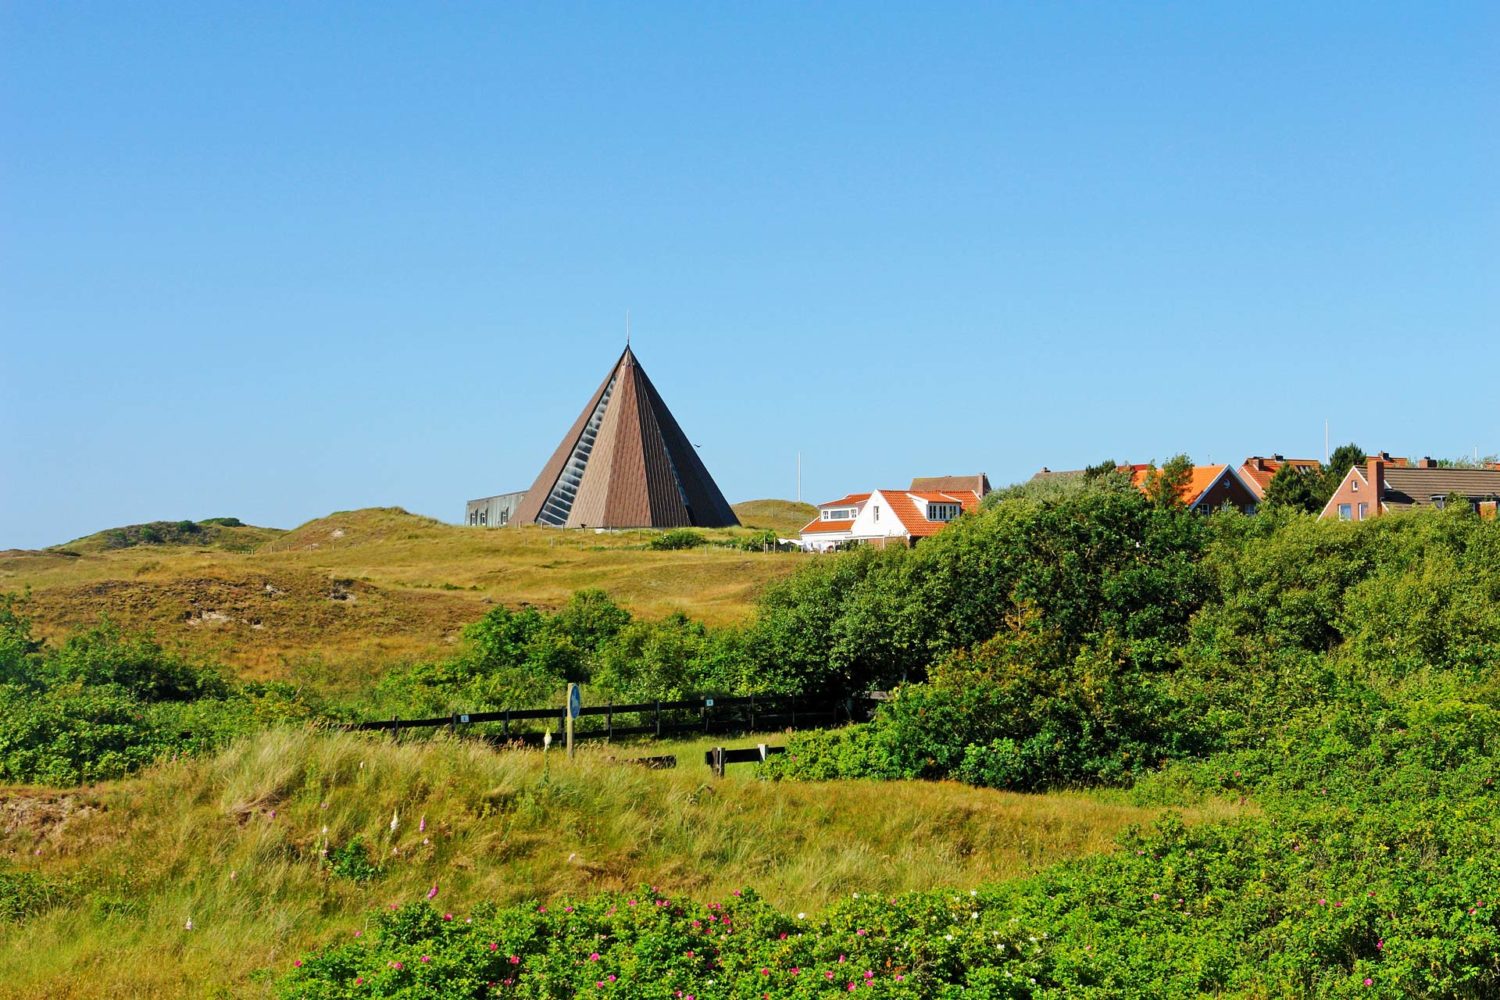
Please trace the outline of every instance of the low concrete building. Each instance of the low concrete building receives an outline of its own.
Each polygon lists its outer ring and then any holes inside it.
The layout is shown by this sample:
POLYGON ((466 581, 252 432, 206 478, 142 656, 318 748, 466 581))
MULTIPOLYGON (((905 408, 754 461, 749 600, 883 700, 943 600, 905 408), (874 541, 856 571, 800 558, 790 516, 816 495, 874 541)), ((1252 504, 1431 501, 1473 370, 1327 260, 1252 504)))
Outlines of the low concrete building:
POLYGON ((510 522, 521 502, 527 495, 525 491, 520 491, 467 501, 464 524, 471 526, 504 526, 510 522))

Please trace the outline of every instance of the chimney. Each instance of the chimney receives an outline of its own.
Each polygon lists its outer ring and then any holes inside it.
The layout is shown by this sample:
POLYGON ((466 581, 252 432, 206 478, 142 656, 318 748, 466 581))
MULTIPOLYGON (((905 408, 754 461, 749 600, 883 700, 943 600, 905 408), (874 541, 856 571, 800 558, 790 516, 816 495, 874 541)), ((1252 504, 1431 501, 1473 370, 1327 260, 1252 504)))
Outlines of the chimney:
POLYGON ((1418 461, 1418 468, 1425 469, 1432 469, 1437 467, 1436 461, 1430 457, 1424 457, 1418 461))
POLYGON ((1284 456, 1280 454, 1273 454, 1272 458, 1276 461, 1280 462, 1284 461, 1284 456))
POLYGON ((1386 463, 1381 457, 1372 457, 1367 460, 1366 480, 1372 493, 1370 500, 1370 516, 1380 515, 1385 486, 1384 470, 1386 463))

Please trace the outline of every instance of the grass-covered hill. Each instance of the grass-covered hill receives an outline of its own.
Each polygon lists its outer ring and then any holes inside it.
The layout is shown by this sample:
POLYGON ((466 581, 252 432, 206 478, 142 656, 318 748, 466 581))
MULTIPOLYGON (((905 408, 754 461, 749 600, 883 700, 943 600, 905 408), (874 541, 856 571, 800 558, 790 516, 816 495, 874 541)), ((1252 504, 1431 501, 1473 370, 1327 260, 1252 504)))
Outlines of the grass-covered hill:
POLYGON ((248 525, 233 517, 221 517, 198 521, 157 521, 108 529, 55 547, 52 551, 73 555, 82 555, 131 548, 166 548, 187 547, 249 553, 282 534, 282 530, 248 525))
MULTIPOLYGON (((461 628, 496 604, 557 607, 580 588, 600 588, 638 615, 655 618, 678 610, 714 625, 743 621, 764 584, 789 574, 799 562, 796 555, 742 551, 709 545, 675 552, 645 549, 654 532, 578 532, 531 528, 478 529, 449 525, 394 507, 332 513, 288 531, 238 525, 231 517, 208 522, 161 522, 104 531, 48 550, 0 552, 0 591, 31 591, 28 613, 40 635, 56 637, 108 618, 128 631, 150 630, 166 645, 233 666, 252 677, 283 677, 289 664, 316 662, 367 673, 391 662, 445 655, 461 628)), ((741 515, 748 526, 777 529, 780 502, 757 501, 741 515), (769 503, 766 519, 755 512, 769 503)), ((750 537, 748 529, 702 533, 718 541, 750 537)))
MULTIPOLYGON (((586 748, 575 762, 530 751, 503 754, 448 740, 412 743, 280 729, 241 741, 215 756, 164 764, 123 782, 75 790, 0 790, 0 994, 25 998, 267 996, 263 969, 285 970, 309 947, 368 929, 370 911, 423 896, 436 884, 438 906, 463 912, 482 901, 553 900, 658 883, 707 900, 751 884, 789 912, 817 911, 853 891, 891 893, 1017 877, 1070 857, 1107 850, 1126 825, 1151 821, 1161 810, 1127 805, 1117 797, 1071 793, 1028 796, 933 783, 768 784, 742 770, 713 785, 699 762, 706 742, 659 745, 646 752, 676 752, 685 763, 677 770, 651 771, 610 761, 631 750, 586 748), (4 859, 26 858, 25 876, 4 859)), ((1228 818, 1242 809, 1213 801, 1190 813, 1191 820, 1228 818)))
MULTIPOLYGON (((206 984, 289 1000, 692 995, 700 1000, 845 994, 922 998, 1495 997, 1500 990, 1500 526, 1458 503, 1354 524, 1325 522, 1276 503, 1251 518, 1226 510, 1205 518, 1109 474, 1003 492, 920 547, 787 560, 796 571, 764 587, 747 622, 710 628, 685 616, 636 617, 593 588, 547 611, 492 605, 442 658, 394 666, 360 689, 243 682, 110 626, 45 641, 30 630, 27 599, 0 595, 0 777, 17 785, 1 797, 0 982, 23 995, 181 994, 206 984), (786 736, 787 751, 759 768, 766 782, 708 779, 695 746, 675 773, 651 774, 592 750, 576 763, 449 742, 401 743, 326 734, 328 722, 557 702, 564 682, 584 683, 591 704, 725 694, 837 696, 874 687, 892 690, 868 722, 786 736)), ((382 548, 391 570, 432 527, 395 512, 356 512, 275 540, 259 558, 299 558, 310 575, 382 548)), ((623 535, 609 537, 604 555, 743 558, 734 550, 626 548, 623 535)), ((590 537, 517 533, 521 541, 590 537)))
POLYGON ((744 501, 732 507, 744 526, 774 530, 781 538, 795 538, 800 531, 817 513, 817 508, 811 504, 795 501, 771 499, 744 501))

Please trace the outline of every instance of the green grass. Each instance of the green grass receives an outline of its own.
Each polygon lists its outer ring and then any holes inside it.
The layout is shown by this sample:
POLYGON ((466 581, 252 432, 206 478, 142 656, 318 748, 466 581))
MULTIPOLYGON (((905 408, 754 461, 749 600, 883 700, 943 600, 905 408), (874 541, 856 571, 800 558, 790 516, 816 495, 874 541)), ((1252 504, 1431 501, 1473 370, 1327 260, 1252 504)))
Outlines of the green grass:
MULTIPOLYGON (((266 532, 253 551, 230 551, 219 545, 148 545, 109 549, 102 533, 49 551, 0 553, 0 591, 32 590, 29 613, 39 635, 55 639, 108 616, 128 631, 151 630, 165 645, 228 664, 250 678, 305 678, 306 671, 326 671, 346 684, 366 680, 390 664, 448 655, 462 625, 479 618, 496 603, 557 608, 578 588, 599 587, 634 614, 655 619, 679 610, 714 626, 745 620, 760 589, 800 566, 802 556, 707 547, 684 551, 646 551, 646 531, 588 532, 535 528, 480 529, 449 525, 392 507, 336 513, 289 530, 214 527, 219 532, 266 532)), ((748 528, 705 532, 713 540, 748 535, 748 528)))
POLYGON ((732 506, 736 514, 744 527, 775 530, 779 537, 795 538, 803 527, 817 515, 817 508, 811 504, 786 500, 765 499, 746 501, 732 506))
MULTIPOLYGON (((133 779, 79 792, 0 791, 0 815, 26 817, 0 827, 0 853, 64 889, 64 902, 0 933, 0 995, 22 997, 185 997, 268 994, 256 972, 365 926, 372 909, 419 897, 437 883, 439 905, 459 911, 481 900, 549 899, 651 882, 679 894, 711 899, 748 883, 785 910, 814 912, 852 891, 893 892, 942 886, 967 887, 1026 874, 1065 858, 1109 849, 1114 835, 1156 812, 1080 793, 1017 795, 942 783, 762 783, 747 766, 716 782, 700 760, 711 739, 620 748, 587 745, 571 763, 561 752, 505 752, 446 738, 417 742, 283 729, 253 737, 212 758, 165 763, 133 779), (362 836, 385 874, 363 885, 330 875, 319 854, 324 844, 341 845, 362 836), (607 760, 642 752, 677 752, 682 763, 675 771, 652 771, 607 760)), ((1237 808, 1213 801, 1188 818, 1221 819, 1237 808)))

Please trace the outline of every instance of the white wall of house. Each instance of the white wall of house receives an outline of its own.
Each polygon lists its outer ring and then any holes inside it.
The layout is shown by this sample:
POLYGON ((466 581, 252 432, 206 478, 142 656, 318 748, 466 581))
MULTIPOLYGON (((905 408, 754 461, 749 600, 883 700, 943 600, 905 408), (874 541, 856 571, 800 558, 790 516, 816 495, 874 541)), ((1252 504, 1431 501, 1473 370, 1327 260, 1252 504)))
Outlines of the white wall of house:
POLYGON ((852 537, 864 539, 907 537, 908 532, 897 516, 892 512, 888 498, 882 491, 874 491, 855 520, 851 529, 852 537))

